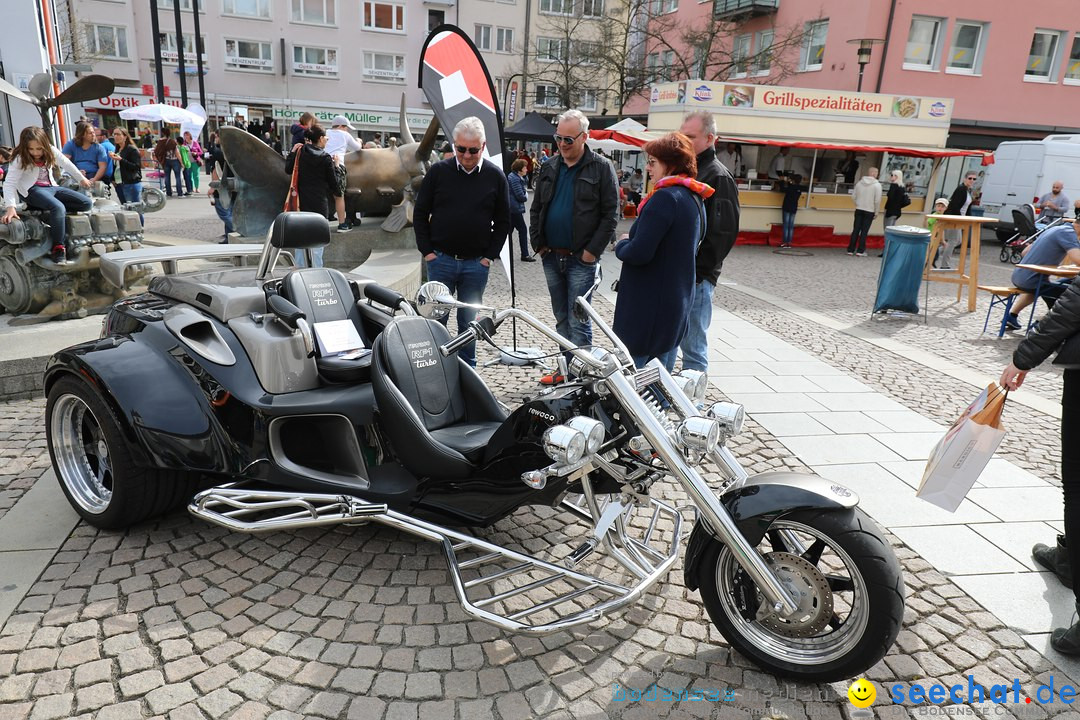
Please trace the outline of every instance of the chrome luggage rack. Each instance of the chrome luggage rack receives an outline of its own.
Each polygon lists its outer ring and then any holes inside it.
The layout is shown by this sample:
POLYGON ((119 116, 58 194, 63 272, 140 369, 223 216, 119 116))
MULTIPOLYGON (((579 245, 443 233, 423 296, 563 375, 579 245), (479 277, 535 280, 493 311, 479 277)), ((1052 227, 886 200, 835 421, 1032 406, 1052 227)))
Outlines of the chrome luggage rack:
POLYGON ((559 507, 592 524, 592 533, 561 565, 394 511, 384 504, 372 503, 347 495, 297 493, 246 488, 236 483, 199 492, 189 505, 189 511, 197 517, 230 530, 249 533, 363 523, 375 521, 440 544, 446 558, 453 585, 466 614, 512 632, 538 636, 598 620, 638 601, 646 591, 669 571, 677 559, 683 518, 675 509, 657 499, 622 495, 599 504, 584 478, 586 502, 578 505, 567 502, 559 507), (611 558, 631 576, 629 583, 613 581, 573 568, 602 546, 604 550, 598 558, 597 569, 618 576, 618 571, 604 565, 603 558, 611 558))

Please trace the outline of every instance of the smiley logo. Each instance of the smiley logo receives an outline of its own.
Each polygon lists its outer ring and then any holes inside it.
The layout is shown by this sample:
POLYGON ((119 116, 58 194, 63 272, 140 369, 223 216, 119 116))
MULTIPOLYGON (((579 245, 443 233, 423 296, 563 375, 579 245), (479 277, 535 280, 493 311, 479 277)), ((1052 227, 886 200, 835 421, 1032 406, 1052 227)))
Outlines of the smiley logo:
POLYGON ((864 679, 860 678, 850 685, 848 692, 848 696, 851 703, 857 708, 866 708, 873 704, 876 698, 876 690, 874 685, 870 682, 864 679))

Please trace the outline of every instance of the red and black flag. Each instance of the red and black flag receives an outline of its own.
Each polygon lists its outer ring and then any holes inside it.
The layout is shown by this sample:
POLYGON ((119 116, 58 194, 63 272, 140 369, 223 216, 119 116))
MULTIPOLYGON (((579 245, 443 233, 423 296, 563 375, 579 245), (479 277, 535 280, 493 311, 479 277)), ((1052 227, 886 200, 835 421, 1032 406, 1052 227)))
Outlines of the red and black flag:
POLYGON ((444 132, 449 136, 457 123, 466 117, 475 116, 483 122, 487 143, 485 154, 499 167, 503 168, 503 143, 501 114, 492 80, 478 50, 468 36, 456 26, 445 24, 434 29, 428 37, 422 50, 419 76, 420 84, 444 132))

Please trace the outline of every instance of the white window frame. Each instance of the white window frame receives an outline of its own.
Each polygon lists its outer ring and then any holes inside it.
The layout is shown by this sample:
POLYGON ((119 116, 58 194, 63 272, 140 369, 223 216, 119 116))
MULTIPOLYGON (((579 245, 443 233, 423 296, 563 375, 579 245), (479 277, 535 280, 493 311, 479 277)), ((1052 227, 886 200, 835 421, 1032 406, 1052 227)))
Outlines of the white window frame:
POLYGON ((473 40, 478 49, 482 51, 491 51, 492 47, 492 26, 484 24, 474 24, 474 35, 473 40))
POLYGON ((940 67, 941 50, 943 45, 942 39, 946 25, 946 18, 921 15, 913 15, 909 29, 908 39, 905 45, 905 53, 902 66, 903 70, 939 71, 940 67), (908 59, 909 49, 913 42, 912 33, 917 22, 922 23, 929 23, 933 25, 933 37, 930 41, 928 63, 915 62, 908 59))
POLYGON ((363 73, 365 81, 396 84, 405 84, 407 74, 404 54, 380 52, 376 51, 364 51, 364 60, 363 73), (400 65, 401 70, 399 74, 375 68, 375 56, 382 56, 392 58, 395 66, 400 65))
POLYGON ((660 55, 658 51, 647 55, 646 58, 646 79, 647 83, 652 84, 656 82, 659 78, 660 55))
POLYGON ((1047 76, 1033 75, 1028 72, 1031 55, 1029 50, 1028 59, 1025 65, 1025 73, 1023 78, 1024 82, 1056 83, 1059 74, 1063 47, 1063 38, 1066 34, 1062 31, 1044 28, 1036 28, 1033 33, 1032 44, 1036 43, 1035 38, 1039 35, 1044 35, 1054 38, 1054 46, 1050 58, 1050 65, 1047 76))
POLYGON ((88 40, 91 44, 93 48, 93 52, 98 55, 103 59, 117 61, 131 61, 126 34, 126 26, 121 26, 93 23, 87 27, 88 40), (124 54, 109 55, 102 52, 100 38, 100 29, 110 30, 113 34, 113 44, 115 49, 119 50, 119 39, 123 36, 124 54))
POLYGON ((753 54, 748 68, 751 76, 759 77, 771 75, 771 52, 775 34, 773 30, 763 30, 755 33, 754 37, 753 54), (760 64, 763 59, 767 63, 763 66, 760 64))
POLYGON ((337 27, 337 0, 323 0, 323 20, 318 20, 313 18, 309 18, 304 15, 305 0, 290 0, 290 22, 296 24, 312 25, 323 27, 337 27), (332 19, 327 20, 327 9, 332 15, 332 19))
POLYGON ((799 70, 803 72, 820 71, 823 67, 823 56, 827 41, 829 19, 823 19, 806 23, 804 34, 805 39, 800 50, 799 70), (820 45, 813 45, 815 34, 819 27, 823 29, 820 45), (816 47, 820 47, 820 57, 813 58, 815 62, 811 62, 810 53, 816 47))
POLYGON ((561 90, 558 85, 547 83, 535 83, 534 107, 555 108, 562 108, 562 103, 560 102, 561 90), (544 95, 545 99, 543 103, 539 102, 540 88, 545 88, 544 95), (547 88, 553 90, 553 92, 547 92, 547 88), (554 103, 549 101, 554 98, 554 103))
POLYGON ((407 26, 407 7, 405 3, 397 2, 392 2, 385 0, 363 0, 361 10, 361 26, 366 31, 397 34, 405 34, 407 26), (394 8, 393 16, 397 18, 397 10, 400 9, 400 28, 382 28, 372 24, 369 25, 365 19, 368 14, 367 9, 370 5, 371 9, 370 16, 373 24, 376 16, 375 7, 379 5, 385 5, 394 8))
POLYGON ((578 109, 585 111, 592 112, 596 112, 599 102, 599 90, 590 88, 582 90, 579 100, 578 109))
MULTIPOLYGON (((163 64, 178 64, 179 58, 178 48, 175 31, 161 31, 158 36, 165 39, 161 42, 161 56, 163 64)), ((182 36, 184 45, 185 65, 196 65, 195 53, 196 55, 195 36, 193 32, 184 32, 182 36)), ((204 62, 204 67, 206 66, 207 50, 207 42, 205 33, 201 38, 204 62)))
POLYGON ((514 28, 506 27, 496 27, 496 33, 495 52, 510 54, 514 53, 514 28))
POLYGON ((225 49, 223 66, 226 71, 251 73, 270 74, 275 73, 275 64, 274 43, 267 40, 232 37, 222 37, 225 49), (254 43, 269 49, 269 57, 251 58, 242 58, 238 55, 229 55, 229 43, 235 43, 238 52, 240 43, 254 43), (241 59, 248 60, 257 60, 257 62, 247 63, 236 62, 241 59))
POLYGON ((976 21, 957 19, 954 23, 948 58, 945 63, 945 73, 980 76, 981 72, 989 28, 989 23, 976 21), (979 33, 976 45, 973 49, 974 55, 971 68, 957 67, 952 64, 957 50, 967 50, 967 48, 958 48, 956 43, 961 29, 969 27, 978 28, 979 33))
MULTIPOLYGON (((272 20, 272 5, 271 0, 222 0, 222 16, 250 19, 267 20, 272 20), (255 2, 257 6, 257 10, 255 14, 236 11, 236 4, 241 2, 255 2), (231 10, 228 8, 232 6, 231 10)), ((205 3, 200 0, 200 6, 205 3)))
MULTIPOLYGON (((166 10, 172 10, 174 6, 174 0, 159 0, 158 5, 159 11, 166 10)), ((180 6, 182 11, 190 12, 193 9, 192 0, 180 0, 180 6)), ((200 3, 200 13, 205 13, 205 8, 206 2, 201 0, 200 3)))
POLYGON ((565 39, 559 38, 537 37, 537 48, 536 61, 541 62, 549 63, 552 62, 563 62, 565 57, 565 39), (558 55, 553 55, 551 51, 553 47, 557 47, 558 51, 558 55))
POLYGON ((573 15, 574 5, 574 0, 540 0, 539 9, 540 14, 569 16, 573 15))
POLYGON ((581 17, 600 18, 604 17, 605 4, 604 0, 581 0, 581 17))
POLYGON ((672 13, 678 11, 678 0, 651 0, 650 8, 652 16, 658 16, 672 13))
POLYGON ((340 53, 338 48, 321 46, 292 44, 292 55, 290 60, 292 75, 328 79, 337 79, 340 75, 340 53), (322 51, 326 57, 324 63, 312 62, 305 59, 298 62, 295 57, 297 50, 305 51, 322 51), (303 65, 321 65, 328 69, 304 69, 303 65))
POLYGON ((731 78, 744 78, 748 76, 749 70, 749 59, 751 55, 751 49, 752 35, 748 33, 744 33, 734 37, 732 42, 731 63, 732 71, 730 75, 731 78))
POLYGON ((1066 59, 1065 70, 1065 74, 1063 78, 1063 83, 1069 85, 1080 85, 1080 32, 1074 33, 1073 40, 1069 55, 1066 59), (1076 67, 1075 75, 1071 77, 1068 75, 1076 67))

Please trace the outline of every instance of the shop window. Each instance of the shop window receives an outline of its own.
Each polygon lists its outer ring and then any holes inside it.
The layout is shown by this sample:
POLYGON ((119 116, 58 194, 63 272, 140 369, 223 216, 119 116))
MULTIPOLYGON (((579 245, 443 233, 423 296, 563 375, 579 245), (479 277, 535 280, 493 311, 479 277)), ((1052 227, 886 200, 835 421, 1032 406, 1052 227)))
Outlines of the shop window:
POLYGON ((118 59, 125 60, 129 59, 126 35, 126 31, 124 27, 105 25, 88 25, 87 30, 87 38, 90 50, 96 55, 106 59, 118 59))
POLYGON ((807 23, 805 27, 803 44, 800 59, 800 70, 805 71, 821 70, 823 63, 823 56, 828 29, 828 19, 807 23))
POLYGON ((745 34, 734 37, 731 58, 731 78, 742 78, 747 76, 748 72, 748 59, 750 54, 751 40, 751 34, 745 34))
POLYGON ((540 13, 545 14, 571 15, 573 11, 573 0, 540 0, 540 13))
POLYGON ((223 13, 226 14, 247 17, 268 19, 271 17, 270 10, 270 0, 223 0, 223 13))
POLYGON ((557 85, 547 84, 536 84, 535 89, 536 95, 535 106, 540 107, 553 108, 557 108, 561 107, 560 96, 560 89, 557 85))
POLYGON ((369 0, 365 0, 363 7, 363 29, 393 32, 404 32, 404 22, 405 8, 404 4, 375 2, 369 0))
POLYGON ((537 60, 544 62, 560 62, 564 60, 565 56, 565 40, 557 38, 548 38, 540 37, 537 42, 537 60))
POLYGON ((941 31, 944 24, 944 19, 930 17, 914 16, 911 21, 903 67, 909 69, 938 70, 938 63, 941 31))
POLYGON ((406 79, 405 64, 405 56, 401 55, 373 52, 364 52, 364 74, 366 78, 383 82, 404 83, 406 79))
POLYGON ((273 56, 271 43, 259 41, 234 39, 225 39, 225 69, 269 73, 273 73, 273 56))
POLYGON ((496 32, 496 51, 503 53, 513 53, 513 48, 514 30, 511 28, 499 27, 496 32))
POLYGON ((336 21, 336 0, 291 0, 291 19, 295 22, 324 25, 334 25, 336 21))
POLYGON ((1080 33, 1077 33, 1074 37, 1071 50, 1065 71, 1064 82, 1067 84, 1080 84, 1080 33))
POLYGON ((312 47, 293 45, 293 74, 317 77, 326 77, 337 78, 339 73, 337 49, 330 48, 312 47))
POLYGON ((955 24, 952 43, 946 68, 946 72, 977 74, 981 73, 981 65, 983 57, 983 48, 988 27, 985 23, 958 20, 955 24))
POLYGON ((1053 82, 1056 78, 1058 67, 1059 52, 1058 51, 1061 32, 1052 30, 1037 29, 1033 36, 1029 53, 1024 79, 1028 80, 1053 82))
POLYGON ((489 25, 479 25, 475 25, 474 41, 478 49, 485 51, 491 51, 491 35, 492 27, 489 25))
POLYGON ((765 76, 770 74, 771 70, 771 56, 774 32, 771 30, 757 32, 754 37, 754 55, 752 56, 749 69, 751 74, 755 76, 765 76))

